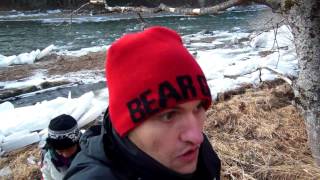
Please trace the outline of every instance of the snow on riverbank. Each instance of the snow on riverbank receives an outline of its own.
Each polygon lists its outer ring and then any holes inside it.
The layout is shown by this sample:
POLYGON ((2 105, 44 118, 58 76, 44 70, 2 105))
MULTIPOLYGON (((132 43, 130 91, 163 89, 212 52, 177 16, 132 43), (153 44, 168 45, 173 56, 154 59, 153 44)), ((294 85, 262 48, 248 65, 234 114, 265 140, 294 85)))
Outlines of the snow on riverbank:
POLYGON ((53 50, 56 48, 54 45, 50 45, 41 51, 38 49, 29 53, 24 53, 17 55, 8 56, 4 56, 0 54, 0 67, 6 67, 11 65, 22 64, 33 64, 36 60, 40 60, 42 58, 46 56, 53 50))
MULTIPOLYGON (((54 50, 59 50, 59 48, 54 45, 50 45, 41 51, 38 49, 29 53, 24 53, 17 55, 8 56, 4 56, 0 54, 0 67, 7 67, 11 65, 26 64, 32 64, 36 61, 50 54, 54 50)), ((79 49, 81 50, 71 51, 63 50, 56 52, 57 55, 72 56, 78 57, 86 55, 89 53, 94 52, 105 51, 107 50, 109 46, 99 46, 94 47, 86 48, 79 49)))
MULTIPOLYGON (((258 84, 261 78, 263 81, 276 79, 278 76, 267 70, 263 69, 259 77, 260 72, 256 69, 266 67, 279 71, 288 76, 297 76, 298 72, 298 64, 294 47, 292 34, 287 26, 282 26, 277 31, 276 43, 273 30, 258 34, 219 32, 199 33, 183 37, 190 52, 195 55, 207 78, 208 82, 213 98, 216 98, 219 93, 234 89, 246 84, 258 84)), ((76 99, 66 98, 60 97, 54 100, 41 102, 33 106, 29 106, 20 108, 15 108, 8 103, 4 104, 0 104, 0 136, 0 147, 2 150, 9 151, 31 143, 38 142, 41 138, 45 138, 45 130, 39 133, 33 132, 36 130, 41 130, 46 128, 50 119, 62 113, 70 114, 74 116, 78 121, 82 125, 98 117, 107 106, 107 94, 101 95, 95 95, 91 92, 76 99)), ((14 87, 18 87, 24 83, 12 82, 14 87)), ((77 55, 88 49, 84 49, 72 54, 77 55)), ((7 83, 5 87, 10 87, 10 83, 7 83)), ((95 50, 100 49, 95 46, 95 50)), ((106 45, 103 50, 108 48, 106 45)), ((81 78, 86 79, 86 77, 81 78)))
MULTIPOLYGON (((197 58, 198 62, 206 75, 213 98, 216 98, 218 93, 238 88, 246 84, 257 84, 260 82, 260 78, 258 68, 262 68, 267 67, 278 71, 287 76, 292 76, 296 77, 298 74, 298 63, 293 42, 293 37, 288 26, 281 26, 277 31, 276 43, 274 34, 275 34, 273 30, 259 34, 260 35, 251 34, 251 40, 247 46, 240 48, 216 49, 197 52, 197 58)), ((261 70, 261 81, 274 80, 278 76, 265 69, 261 70)), ((236 37, 232 37, 231 42, 238 41, 236 37)), ((239 38, 240 39, 244 37, 244 33, 240 33, 239 38)))

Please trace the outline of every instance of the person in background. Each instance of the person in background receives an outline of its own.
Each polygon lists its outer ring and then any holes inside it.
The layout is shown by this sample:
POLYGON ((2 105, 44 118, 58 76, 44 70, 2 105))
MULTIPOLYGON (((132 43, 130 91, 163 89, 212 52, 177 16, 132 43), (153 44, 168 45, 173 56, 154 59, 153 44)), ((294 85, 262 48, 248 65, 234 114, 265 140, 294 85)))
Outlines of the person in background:
POLYGON ((41 166, 42 178, 45 180, 62 180, 73 159, 80 150, 79 142, 80 136, 80 132, 78 128, 77 121, 71 116, 63 114, 51 120, 48 127, 48 136, 46 140, 45 153, 44 151, 41 166))
POLYGON ((108 51, 106 61, 106 75, 109 94, 109 105, 104 118, 101 133, 89 133, 81 145, 81 151, 72 163, 64 179, 77 180, 94 179, 125 180, 207 180, 220 179, 221 162, 203 131, 206 113, 212 102, 211 94, 204 74, 194 58, 183 45, 181 37, 174 31, 165 27, 155 26, 140 32, 125 35, 111 45, 108 51))

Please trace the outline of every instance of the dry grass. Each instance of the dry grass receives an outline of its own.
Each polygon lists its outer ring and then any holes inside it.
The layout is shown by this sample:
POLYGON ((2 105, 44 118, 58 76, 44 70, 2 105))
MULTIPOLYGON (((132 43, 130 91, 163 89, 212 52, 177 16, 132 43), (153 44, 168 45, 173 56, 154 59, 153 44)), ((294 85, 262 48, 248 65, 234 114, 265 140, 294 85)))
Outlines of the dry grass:
MULTIPOLYGON (((225 95, 222 99, 224 100, 214 104, 208 112, 208 120, 205 125, 205 131, 222 161, 222 179, 250 180, 257 179, 270 179, 293 180, 299 179, 310 180, 320 179, 320 168, 314 165, 307 143, 307 137, 303 120, 296 111, 295 107, 291 105, 293 95, 289 87, 278 82, 274 82, 257 89, 250 88, 245 90, 241 89, 237 95, 236 91, 225 95)), ((15 152, 10 153, 6 158, 0 158, 0 169, 9 165, 13 172, 13 176, 7 179, 39 179, 40 172, 37 165, 28 165, 27 158, 32 154, 39 162, 40 156, 39 150, 34 145, 25 149, 15 152)))
POLYGON ((205 127, 205 131, 222 161, 222 173, 223 179, 282 179, 286 180, 303 179, 320 179, 320 169, 315 165, 310 153, 307 143, 307 137, 304 122, 297 112, 294 106, 291 105, 293 95, 290 87, 283 85, 277 85, 271 89, 272 84, 269 85, 259 89, 249 89, 244 93, 240 95, 235 95, 226 101, 215 103, 208 112, 209 117, 205 127))
POLYGON ((12 172, 11 176, 4 178, 6 177, 0 177, 1 180, 12 180, 10 179, 19 180, 36 180, 41 179, 41 173, 39 167, 41 166, 37 163, 40 162, 40 151, 37 147, 36 145, 32 145, 20 150, 15 151, 10 153, 5 157, 1 157, 0 160, 0 169, 4 167, 9 166, 12 172), (36 163, 37 164, 30 164, 27 159, 33 156, 36 163))

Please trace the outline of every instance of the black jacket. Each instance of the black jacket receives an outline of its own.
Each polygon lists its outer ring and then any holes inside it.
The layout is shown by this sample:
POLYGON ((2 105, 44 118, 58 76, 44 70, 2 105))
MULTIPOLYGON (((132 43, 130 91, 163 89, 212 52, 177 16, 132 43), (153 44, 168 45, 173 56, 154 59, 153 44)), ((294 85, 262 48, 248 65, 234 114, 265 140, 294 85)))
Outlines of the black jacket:
POLYGON ((105 116, 103 128, 95 127, 85 133, 82 137, 81 142, 81 150, 73 161, 64 179, 73 180, 96 180, 100 179, 109 180, 185 180, 207 180, 220 179, 220 169, 221 167, 219 158, 213 150, 209 142, 206 137, 200 148, 199 158, 196 172, 192 175, 181 175, 165 167, 156 161, 139 149, 127 138, 120 138, 114 131, 109 120, 108 116, 105 116))

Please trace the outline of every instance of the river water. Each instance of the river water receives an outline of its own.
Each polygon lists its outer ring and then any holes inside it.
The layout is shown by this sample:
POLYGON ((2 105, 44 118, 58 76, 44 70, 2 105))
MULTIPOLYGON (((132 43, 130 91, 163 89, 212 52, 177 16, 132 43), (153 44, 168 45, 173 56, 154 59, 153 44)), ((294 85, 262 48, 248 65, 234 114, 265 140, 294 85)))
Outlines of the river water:
MULTIPOLYGON (((116 39, 126 33, 140 30, 142 26, 138 19, 136 14, 115 14, 106 16, 102 15, 91 16, 87 15, 72 17, 72 23, 69 15, 58 11, 44 13, 24 12, 18 12, 14 11, 8 12, 0 12, 0 55, 9 56, 32 51, 38 49, 42 49, 53 43, 57 48, 55 51, 75 51, 84 48, 108 45, 116 39)), ((257 29, 257 26, 252 24, 259 24, 258 17, 265 13, 268 9, 263 6, 252 6, 250 7, 233 9, 217 16, 206 15, 202 16, 187 16, 168 14, 144 14, 144 20, 150 25, 160 25, 169 27, 178 31, 181 35, 189 36, 201 32, 205 32, 218 34, 226 32, 231 33, 251 32, 257 29)), ((53 99, 60 96, 66 97, 71 90, 73 97, 77 97, 88 91, 94 91, 105 87, 105 82, 98 82, 91 84, 82 84, 75 86, 64 87, 48 91, 32 93, 30 95, 14 97, 7 99, 17 107, 35 104, 36 102, 53 99)))
MULTIPOLYGON (((104 16, 106 15, 88 16, 78 16, 72 18, 72 25, 70 16, 59 11, 47 13, 20 12, 13 11, 9 12, 0 12, 0 54, 7 56, 28 52, 38 49, 42 49, 53 43, 60 50, 66 50, 71 51, 89 47, 107 45, 125 33, 140 30, 142 25, 138 20, 137 15, 133 14, 123 14, 104 16)), ((241 31, 246 32, 252 30, 251 23, 256 21, 256 17, 267 8, 261 6, 253 6, 251 7, 230 10, 218 16, 213 16, 209 15, 203 16, 185 16, 168 14, 164 14, 146 15, 145 21, 152 25, 163 25, 174 29, 183 35, 195 33, 205 30, 210 31, 241 31)))

